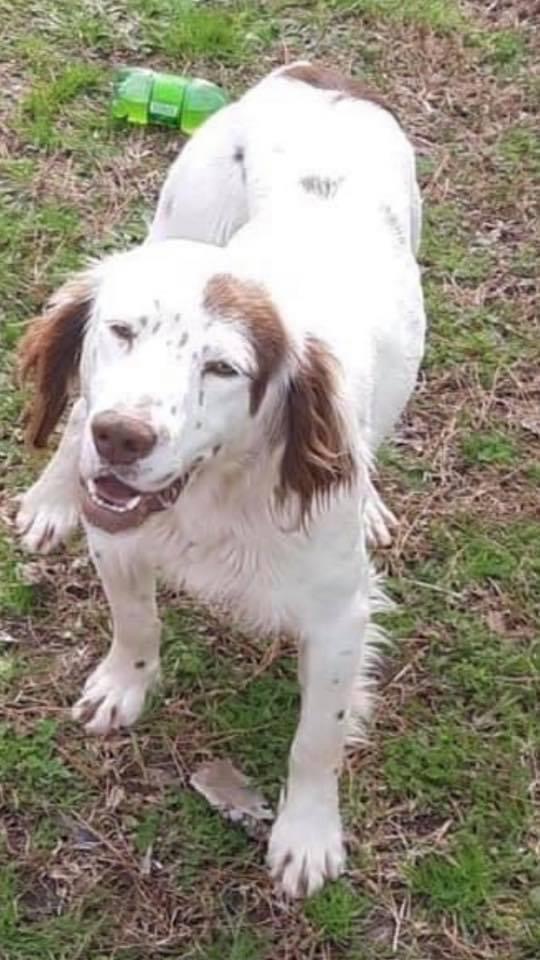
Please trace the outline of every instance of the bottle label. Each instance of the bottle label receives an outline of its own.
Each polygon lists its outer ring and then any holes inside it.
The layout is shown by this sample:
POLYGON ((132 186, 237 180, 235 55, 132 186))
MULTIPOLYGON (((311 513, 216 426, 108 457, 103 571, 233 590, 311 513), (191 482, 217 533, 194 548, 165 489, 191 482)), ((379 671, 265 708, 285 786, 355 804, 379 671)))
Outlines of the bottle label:
POLYGON ((150 104, 150 114, 153 116, 160 116, 173 119, 177 117, 179 109, 177 104, 171 104, 160 101, 153 100, 150 104))

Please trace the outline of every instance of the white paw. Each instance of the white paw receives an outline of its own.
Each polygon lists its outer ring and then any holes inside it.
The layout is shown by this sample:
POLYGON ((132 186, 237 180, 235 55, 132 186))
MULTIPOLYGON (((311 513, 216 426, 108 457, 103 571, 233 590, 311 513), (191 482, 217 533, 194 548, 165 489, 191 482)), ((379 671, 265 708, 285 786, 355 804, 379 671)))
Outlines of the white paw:
POLYGON ((18 513, 15 522, 23 546, 27 551, 35 552, 48 553, 67 538, 77 527, 79 517, 77 505, 70 501, 68 494, 65 501, 49 500, 36 488, 31 488, 21 499, 18 513))
POLYGON ((131 726, 139 717, 143 709, 147 691, 157 681, 159 674, 159 666, 157 662, 147 662, 142 659, 131 661, 109 654, 98 666, 87 680, 81 697, 72 709, 72 717, 83 724, 87 732, 94 734, 105 734, 115 729, 131 726))
POLYGON ((340 817, 336 809, 323 805, 314 805, 308 800, 302 804, 285 804, 276 821, 271 833, 267 859, 271 874, 281 890, 290 897, 309 896, 321 888, 327 879, 336 880, 344 868, 345 855, 340 817))
POLYGON ((376 547, 388 547, 392 541, 392 535, 391 530, 397 526, 397 520, 393 513, 386 507, 376 490, 372 487, 364 505, 364 518, 367 540, 370 545, 376 547))

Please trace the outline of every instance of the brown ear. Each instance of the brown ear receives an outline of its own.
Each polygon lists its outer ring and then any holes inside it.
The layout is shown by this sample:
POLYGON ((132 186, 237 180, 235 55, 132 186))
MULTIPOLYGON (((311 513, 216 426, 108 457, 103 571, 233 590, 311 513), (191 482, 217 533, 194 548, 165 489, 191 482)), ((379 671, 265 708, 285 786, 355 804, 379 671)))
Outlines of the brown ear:
POLYGON ((355 464, 344 420, 339 407, 336 385, 337 364, 329 351, 319 340, 312 338, 308 343, 298 371, 289 387, 284 415, 285 446, 281 467, 278 500, 282 503, 290 492, 294 492, 299 496, 302 520, 307 519, 315 502, 325 499, 334 490, 353 481, 355 473, 355 464))
POLYGON ((18 354, 20 375, 22 382, 32 379, 34 387, 33 395, 24 412, 27 439, 34 447, 43 447, 62 413, 67 401, 70 386, 77 373, 85 329, 95 292, 89 273, 85 272, 63 286, 56 294, 43 315, 32 320, 19 346, 18 354))

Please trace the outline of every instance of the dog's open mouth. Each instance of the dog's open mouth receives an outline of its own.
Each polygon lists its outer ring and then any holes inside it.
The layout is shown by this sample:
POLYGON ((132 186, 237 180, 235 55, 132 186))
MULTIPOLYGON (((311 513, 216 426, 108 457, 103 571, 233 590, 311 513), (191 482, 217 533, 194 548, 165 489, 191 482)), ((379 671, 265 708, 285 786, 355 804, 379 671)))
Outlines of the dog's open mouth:
POLYGON ((90 524, 111 533, 119 532, 139 526, 150 514, 166 509, 174 504, 191 475, 187 473, 162 489, 154 492, 142 492, 130 486, 112 474, 103 473, 82 483, 84 491, 83 506, 83 513, 90 524))

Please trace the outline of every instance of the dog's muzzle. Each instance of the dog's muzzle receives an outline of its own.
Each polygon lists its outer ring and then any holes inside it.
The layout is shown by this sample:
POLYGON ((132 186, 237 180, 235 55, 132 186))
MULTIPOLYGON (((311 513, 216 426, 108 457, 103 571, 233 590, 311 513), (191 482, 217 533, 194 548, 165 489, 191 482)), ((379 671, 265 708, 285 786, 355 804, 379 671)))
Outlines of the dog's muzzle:
POLYGON ((89 524, 113 534, 138 527, 152 514, 170 508, 176 501, 190 478, 190 471, 160 490, 151 492, 142 492, 127 484, 111 473, 102 473, 85 481, 81 480, 83 491, 82 513, 89 524))

